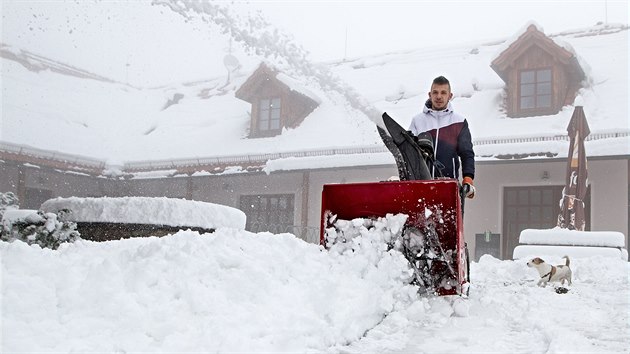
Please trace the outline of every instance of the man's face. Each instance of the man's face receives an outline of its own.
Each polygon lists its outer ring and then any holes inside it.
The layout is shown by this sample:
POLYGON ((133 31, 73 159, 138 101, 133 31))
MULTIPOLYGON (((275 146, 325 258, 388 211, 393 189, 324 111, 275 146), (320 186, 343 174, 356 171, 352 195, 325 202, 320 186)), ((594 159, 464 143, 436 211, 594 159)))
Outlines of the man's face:
POLYGON ((443 110, 446 108, 449 101, 453 96, 450 90, 450 86, 447 84, 438 85, 440 84, 433 84, 429 93, 429 95, 432 105, 433 110, 443 110))

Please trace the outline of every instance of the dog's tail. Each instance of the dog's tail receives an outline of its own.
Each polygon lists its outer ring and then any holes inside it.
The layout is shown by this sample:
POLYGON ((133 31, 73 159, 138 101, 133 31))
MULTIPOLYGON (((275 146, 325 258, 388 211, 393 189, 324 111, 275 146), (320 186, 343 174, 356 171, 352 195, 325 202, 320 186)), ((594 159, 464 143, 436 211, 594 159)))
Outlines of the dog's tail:
POLYGON ((568 256, 566 255, 562 258, 566 259, 566 264, 564 264, 568 267, 570 264, 570 260, 568 256))

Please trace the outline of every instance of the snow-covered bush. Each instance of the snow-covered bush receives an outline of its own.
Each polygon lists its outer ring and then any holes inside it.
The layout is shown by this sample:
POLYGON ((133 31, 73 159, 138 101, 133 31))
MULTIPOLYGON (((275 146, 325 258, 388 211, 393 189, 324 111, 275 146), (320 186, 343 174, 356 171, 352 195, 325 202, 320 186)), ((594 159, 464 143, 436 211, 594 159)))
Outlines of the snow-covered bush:
POLYGON ((42 211, 26 211, 17 209, 5 211, 2 217, 2 224, 0 230, 0 240, 5 241, 9 241, 19 240, 31 244, 36 244, 43 248, 57 249, 63 242, 73 242, 81 237, 76 228, 76 223, 65 220, 71 211, 66 209, 60 210, 57 214, 53 213, 45 213, 42 211))

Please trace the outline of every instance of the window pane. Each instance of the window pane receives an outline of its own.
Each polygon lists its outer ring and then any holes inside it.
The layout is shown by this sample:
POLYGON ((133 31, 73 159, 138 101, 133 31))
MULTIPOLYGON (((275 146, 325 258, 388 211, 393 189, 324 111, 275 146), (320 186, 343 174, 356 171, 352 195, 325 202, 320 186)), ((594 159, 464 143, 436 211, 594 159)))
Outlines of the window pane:
POLYGON ((273 109, 271 112, 271 119, 279 120, 280 116, 280 109, 273 109))
POLYGON ((553 191, 550 189, 544 189, 546 190, 542 190, 542 195, 543 199, 542 200, 542 204, 547 205, 553 205, 553 191))
POLYGON ((269 128, 269 121, 261 116, 258 126, 259 130, 268 130, 269 128))
POLYGON ((279 121, 274 121, 276 120, 272 121, 271 121, 269 126, 269 130, 276 130, 280 129, 280 126, 279 121))
POLYGON ((245 213, 247 217, 246 230, 254 232, 263 232, 267 231, 275 233, 285 232, 293 230, 293 217, 294 213, 293 208, 293 195, 261 195, 257 196, 241 196, 241 206, 246 206, 251 205, 253 200, 259 200, 261 207, 255 211, 250 208, 241 208, 245 213))
POLYGON ((549 95, 546 95, 542 96, 538 96, 537 99, 537 107, 541 108, 546 107, 550 107, 551 105, 551 96, 549 95))
POLYGON ((539 190, 534 190, 530 191, 530 203, 534 205, 538 205, 541 204, 541 191, 539 190))
POLYGON ((259 104, 258 130, 262 131, 275 130, 280 129, 281 98, 274 98, 272 99, 260 99, 259 104))
POLYGON ((520 221, 526 221, 530 218, 528 218, 529 214, 529 208, 526 206, 522 207, 517 207, 517 220, 520 221))
POLYGON ((534 84, 523 84, 525 85, 521 85, 521 97, 528 96, 533 96, 535 93, 535 89, 536 85, 534 84))
POLYGON ((549 83, 538 83, 537 86, 536 93, 539 95, 550 95, 551 93, 551 83, 547 82, 549 83))
POLYGON ((258 128, 261 131, 269 130, 269 123, 270 107, 269 109, 270 103, 271 103, 269 99, 261 99, 259 105, 258 128))
POLYGON ((547 69, 545 70, 541 70, 537 71, 537 82, 550 82, 551 80, 551 70, 547 69))
POLYGON ((535 98, 533 97, 522 97, 521 100, 520 108, 522 109, 526 109, 535 108, 535 98))
POLYGON ((541 207, 535 205, 538 205, 532 202, 532 206, 530 208, 530 220, 533 222, 539 222, 541 219, 541 207))
POLYGON ((519 190, 518 193, 518 204, 521 205, 528 205, 529 203, 529 191, 527 190, 519 190))
POLYGON ((522 84, 529 83, 534 83, 535 81, 535 75, 534 71, 524 71, 522 72, 521 73, 521 82, 522 84))
POLYGON ((554 215, 553 210, 551 206, 545 206, 543 207, 542 208, 542 214, 543 222, 548 225, 550 224, 550 222, 558 215, 554 215))
POLYGON ((516 202, 517 194, 515 190, 510 190, 506 193, 507 195, 506 202, 508 205, 512 205, 516 204, 516 202))

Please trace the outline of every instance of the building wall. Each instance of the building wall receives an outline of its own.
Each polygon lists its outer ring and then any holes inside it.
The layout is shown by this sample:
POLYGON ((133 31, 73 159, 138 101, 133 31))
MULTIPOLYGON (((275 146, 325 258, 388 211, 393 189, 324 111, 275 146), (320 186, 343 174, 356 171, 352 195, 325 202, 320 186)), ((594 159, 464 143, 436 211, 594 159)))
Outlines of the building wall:
MULTIPOLYGON (((478 163, 475 180, 477 191, 475 198, 466 201, 464 217, 464 233, 471 254, 475 253, 475 234, 487 232, 502 234, 503 206, 503 189, 507 187, 530 186, 564 186, 566 171, 566 159, 561 160, 528 162, 527 161, 478 163)), ((627 168, 628 164, 618 160, 598 160, 592 159, 588 161, 589 183, 591 190, 591 231, 618 231, 628 236, 628 172, 627 168)), ((512 255, 502 255, 509 259, 512 255)))
POLYGON ((589 180, 592 189, 591 192, 592 231, 618 231, 627 236, 628 234, 628 186, 628 164, 621 161, 588 160, 589 180))
POLYGON ((99 178, 85 174, 63 171, 57 169, 26 164, 10 162, 0 163, 0 192, 12 192, 16 194, 20 200, 20 206, 23 208, 39 208, 35 205, 24 205, 27 201, 26 192, 27 189, 35 189, 51 191, 53 196, 67 197, 74 196, 81 197, 100 196, 107 195, 109 189, 116 190, 113 186, 114 181, 103 178, 99 178))
MULTIPOLYGON (((240 195, 292 194, 294 198, 294 224, 310 231, 297 236, 317 244, 321 218, 321 196, 324 184, 337 183, 380 182, 398 174, 395 165, 328 169, 305 171, 275 172, 268 175, 262 172, 211 176, 191 176, 152 179, 116 180, 60 171, 50 168, 26 166, 5 161, 0 163, 0 192, 13 192, 19 194, 25 187, 52 190, 53 196, 70 197, 110 196, 114 197, 141 196, 181 198, 210 202, 239 208, 240 195)), ((538 186, 564 186, 567 159, 546 161, 534 160, 478 162, 475 181, 477 192, 475 198, 466 200, 464 216, 464 233, 471 255, 475 255, 475 234, 487 232, 502 234, 503 206, 503 189, 507 187, 538 186)), ((617 231, 628 235, 628 210, 630 163, 627 157, 615 160, 589 159, 589 181, 591 188, 591 231, 617 231)))
MULTIPOLYGON (((494 162, 485 164, 479 162, 476 170, 475 183, 477 191, 474 199, 466 201, 464 217, 464 226, 465 238, 471 254, 475 254, 475 234, 482 233, 489 231, 494 234, 500 234, 503 239, 503 190, 507 187, 522 187, 544 185, 559 186, 565 183, 566 162, 544 162, 538 163, 522 162, 516 163, 507 162, 499 163, 494 162)), ((504 258, 511 258, 511 255, 503 255, 504 258)))
POLYGON ((126 182, 125 194, 136 196, 162 196, 172 198, 182 198, 219 204, 236 208, 240 208, 240 196, 247 195, 289 194, 294 196, 294 225, 302 225, 306 226, 307 222, 302 221, 304 216, 302 204, 307 203, 310 195, 303 193, 304 174, 309 172, 296 171, 277 173, 268 175, 264 172, 228 174, 216 176, 184 176, 180 177, 134 180, 126 182))
POLYGON ((7 192, 11 192, 17 195, 17 189, 18 185, 19 173, 18 165, 6 161, 0 160, 0 192, 6 193, 7 192))

